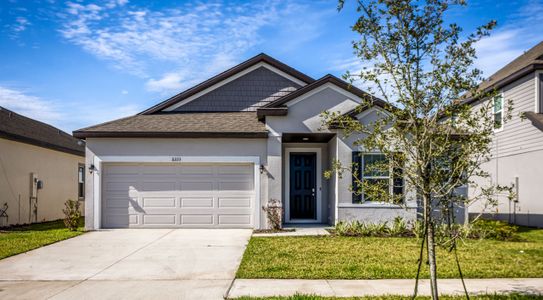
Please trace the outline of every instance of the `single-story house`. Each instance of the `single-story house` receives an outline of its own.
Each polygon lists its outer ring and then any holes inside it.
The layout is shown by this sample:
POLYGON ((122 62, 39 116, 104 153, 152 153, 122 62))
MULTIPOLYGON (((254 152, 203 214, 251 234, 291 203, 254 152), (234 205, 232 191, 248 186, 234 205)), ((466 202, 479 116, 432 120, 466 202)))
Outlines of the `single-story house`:
POLYGON ((65 216, 62 211, 65 202, 69 199, 83 201, 85 196, 84 185, 85 173, 84 142, 77 139, 53 126, 31 119, 4 108, 0 106, 0 227, 17 224, 23 224, 61 219, 65 216))
MULTIPOLYGON (((334 175, 329 180, 322 175, 324 171, 331 168, 331 162, 336 159, 348 165, 362 152, 359 166, 363 168, 365 163, 383 159, 382 155, 353 146, 353 137, 345 138, 339 129, 323 128, 321 113, 326 110, 350 114, 361 122, 373 122, 384 104, 379 100, 362 112, 353 114, 353 110, 368 94, 329 74, 317 80, 265 54, 260 54, 168 99, 136 115, 74 131, 73 136, 86 140, 86 159, 87 173, 85 213, 87 229, 130 227, 135 228, 179 227, 194 228, 264 228, 268 225, 263 208, 271 199, 281 201, 284 211, 284 223, 307 223, 334 224, 339 221, 356 219, 368 222, 384 222, 400 216, 409 221, 416 218, 417 202, 407 197, 403 205, 373 202, 351 193, 352 177, 334 175)), ((366 175, 363 180, 379 180, 388 182, 391 193, 404 193, 403 178, 394 180, 388 175, 366 175)))
MULTIPOLYGON (((492 183, 507 186, 513 185, 515 197, 510 199, 507 192, 497 196, 498 207, 487 208, 481 203, 475 203, 469 207, 469 212, 472 217, 483 213, 486 217, 490 217, 521 225, 543 227, 543 188, 540 181, 543 176, 543 42, 541 42, 496 72, 480 85, 480 89, 488 91, 493 90, 498 91, 498 96, 492 99, 467 99, 475 107, 493 100, 494 112, 495 130, 492 142, 492 159, 483 165, 483 169, 490 174, 492 183), (511 109, 510 120, 504 119, 511 109)), ((470 197, 476 196, 480 192, 476 189, 468 189, 470 197)))

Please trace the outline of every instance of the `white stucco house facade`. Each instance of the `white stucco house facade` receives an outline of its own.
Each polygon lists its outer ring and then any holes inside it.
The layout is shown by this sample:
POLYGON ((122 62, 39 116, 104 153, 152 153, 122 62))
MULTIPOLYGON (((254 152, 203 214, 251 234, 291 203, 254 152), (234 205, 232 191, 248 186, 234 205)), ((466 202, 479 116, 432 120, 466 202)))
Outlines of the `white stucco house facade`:
MULTIPOLYGON (((352 113, 366 93, 331 75, 316 80, 264 54, 260 54, 136 115, 74 131, 74 136, 86 140, 86 165, 87 171, 85 212, 87 229, 130 227, 137 228, 179 227, 186 228, 267 228, 267 219, 262 207, 271 199, 280 200, 284 210, 284 223, 302 223, 335 224, 339 221, 356 219, 367 222, 390 221, 398 215, 409 221, 416 219, 417 203, 407 197, 402 205, 373 202, 351 193, 352 176, 324 178, 323 172, 331 167, 331 162, 336 159, 345 164, 351 164, 353 157, 360 157, 362 169, 366 161, 380 160, 382 155, 353 146, 353 137, 346 139, 338 129, 323 127, 321 113, 326 110, 350 114, 361 122, 372 122, 384 105, 378 98, 372 106, 356 115, 352 113)), ((391 193, 404 193, 403 179, 384 176, 389 183, 391 193)))

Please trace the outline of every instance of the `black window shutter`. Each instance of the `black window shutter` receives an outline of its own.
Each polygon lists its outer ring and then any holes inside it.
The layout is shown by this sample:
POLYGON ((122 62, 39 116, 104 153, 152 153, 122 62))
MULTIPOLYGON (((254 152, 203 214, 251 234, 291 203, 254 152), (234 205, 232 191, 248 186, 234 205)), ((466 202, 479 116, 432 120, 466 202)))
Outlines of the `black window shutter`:
MULTIPOLYGON (((352 161, 353 165, 352 166, 354 172, 356 170, 359 181, 361 178, 362 162, 361 153, 357 151, 353 151, 355 152, 352 152, 352 161)), ((352 187, 353 191, 352 196, 352 202, 355 203, 361 203, 362 201, 362 194, 360 193, 354 192, 357 191, 359 192, 359 185, 353 171, 352 182, 352 187)))
MULTIPOLYGON (((403 168, 399 167, 395 167, 393 170, 393 195, 396 196, 400 196, 403 202, 404 192, 404 179, 403 168)), ((404 162, 402 157, 399 155, 395 155, 395 159, 399 161, 399 165, 403 166, 404 162)))

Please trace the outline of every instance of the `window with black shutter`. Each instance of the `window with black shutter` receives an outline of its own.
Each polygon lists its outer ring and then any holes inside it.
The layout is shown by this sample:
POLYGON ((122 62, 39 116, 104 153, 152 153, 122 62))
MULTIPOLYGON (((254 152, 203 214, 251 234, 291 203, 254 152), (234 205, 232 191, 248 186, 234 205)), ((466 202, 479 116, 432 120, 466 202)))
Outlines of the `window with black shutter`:
MULTIPOLYGON (((360 181, 367 185, 375 184, 380 186, 380 190, 384 189, 389 191, 392 200, 395 202, 403 201, 404 193, 404 176, 402 168, 396 167, 391 170, 384 170, 377 168, 371 168, 375 165, 386 163, 387 159, 385 155, 381 153, 364 153, 356 151, 352 153, 353 170, 352 183, 352 195, 353 203, 360 203, 373 201, 369 195, 366 195, 359 185, 360 181)), ((394 158, 397 159, 403 159, 399 155, 394 158)))

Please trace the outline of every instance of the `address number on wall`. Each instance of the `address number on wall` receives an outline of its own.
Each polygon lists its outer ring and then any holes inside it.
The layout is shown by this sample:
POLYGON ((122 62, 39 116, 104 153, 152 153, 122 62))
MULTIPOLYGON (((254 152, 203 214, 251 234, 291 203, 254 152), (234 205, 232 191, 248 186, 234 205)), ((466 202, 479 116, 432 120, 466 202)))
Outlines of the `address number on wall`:
POLYGON ((173 162, 181 162, 182 160, 182 158, 180 157, 172 157, 171 160, 173 162))

